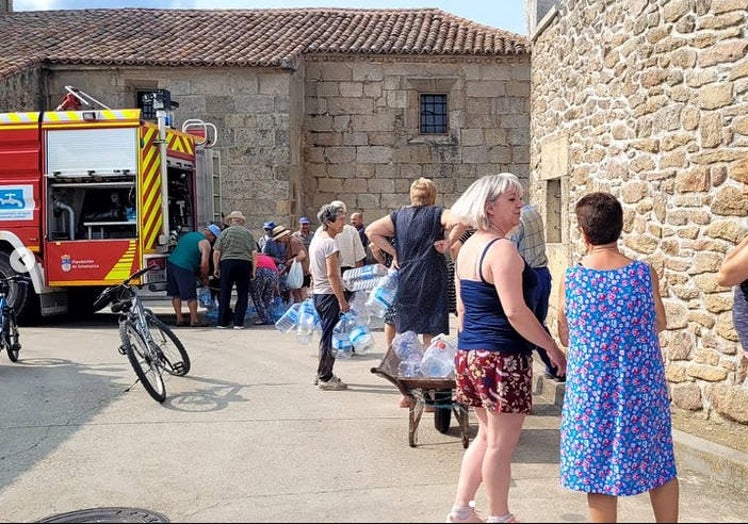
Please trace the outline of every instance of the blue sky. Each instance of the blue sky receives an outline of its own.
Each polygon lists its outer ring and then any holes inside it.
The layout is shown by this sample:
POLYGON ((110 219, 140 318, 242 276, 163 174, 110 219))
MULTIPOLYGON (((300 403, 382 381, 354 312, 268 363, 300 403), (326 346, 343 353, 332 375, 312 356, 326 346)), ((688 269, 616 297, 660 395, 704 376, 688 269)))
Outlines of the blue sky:
POLYGON ((466 0, 460 1, 416 0, 344 0, 340 1, 330 0, 280 0, 264 1, 242 0, 56 0, 13 0, 14 11, 126 7, 169 8, 196 8, 235 9, 311 7, 384 8, 413 8, 434 7, 480 23, 525 35, 527 34, 524 13, 524 0, 466 0))

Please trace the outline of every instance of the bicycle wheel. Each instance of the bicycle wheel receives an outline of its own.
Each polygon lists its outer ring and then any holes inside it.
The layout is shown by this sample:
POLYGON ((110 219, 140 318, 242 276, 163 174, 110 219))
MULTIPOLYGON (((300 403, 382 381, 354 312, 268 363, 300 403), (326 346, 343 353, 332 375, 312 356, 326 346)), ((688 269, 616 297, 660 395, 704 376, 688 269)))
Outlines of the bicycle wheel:
POLYGON ((9 359, 13 362, 17 362, 21 348, 19 332, 15 312, 10 309, 6 314, 3 321, 2 334, 2 341, 7 350, 9 359))
POLYGON ((191 370, 191 362, 184 346, 173 331, 160 320, 151 312, 146 312, 146 318, 151 334, 153 340, 157 345, 162 354, 166 365, 165 370, 169 373, 176 376, 184 376, 191 370))
POLYGON ((160 360, 152 357, 152 351, 148 346, 143 337, 131 324, 124 322, 120 326, 120 334, 122 345, 130 363, 138 378, 146 390, 153 399, 160 403, 164 401, 166 397, 166 392, 162 374, 162 364, 160 360))

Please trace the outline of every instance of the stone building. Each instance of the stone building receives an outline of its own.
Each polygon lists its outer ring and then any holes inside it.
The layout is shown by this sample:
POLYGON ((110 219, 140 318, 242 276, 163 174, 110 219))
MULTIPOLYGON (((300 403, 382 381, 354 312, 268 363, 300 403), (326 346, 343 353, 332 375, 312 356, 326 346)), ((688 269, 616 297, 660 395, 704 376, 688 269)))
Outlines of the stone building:
POLYGON ((410 182, 423 175, 434 179, 440 189, 440 203, 447 205, 480 174, 510 170, 527 180, 529 173, 529 118, 530 62, 526 37, 478 24, 436 9, 390 10, 310 9, 264 10, 184 10, 112 9, 100 10, 0 13, 3 52, 0 56, 0 113, 55 108, 68 84, 76 86, 111 107, 134 107, 142 90, 167 89, 179 106, 174 115, 177 126, 188 118, 201 118, 216 125, 219 133, 216 149, 220 154, 222 210, 241 209, 248 217, 248 227, 257 230, 269 218, 295 228, 299 215, 315 216, 320 205, 336 198, 346 202, 350 210, 361 210, 367 223, 407 202, 410 182))
POLYGON ((733 170, 737 160, 748 156, 748 40, 746 36, 748 0, 561 0, 539 21, 532 36, 531 197, 546 209, 553 273, 557 280, 582 252, 573 216, 574 203, 585 193, 602 189, 616 195, 624 205, 625 223, 621 245, 627 254, 651 262, 658 272, 669 324, 661 337, 673 404, 680 409, 699 411, 705 417, 748 423, 747 365, 731 322, 732 294, 715 283, 715 274, 726 252, 748 233, 745 220, 748 204, 733 170))

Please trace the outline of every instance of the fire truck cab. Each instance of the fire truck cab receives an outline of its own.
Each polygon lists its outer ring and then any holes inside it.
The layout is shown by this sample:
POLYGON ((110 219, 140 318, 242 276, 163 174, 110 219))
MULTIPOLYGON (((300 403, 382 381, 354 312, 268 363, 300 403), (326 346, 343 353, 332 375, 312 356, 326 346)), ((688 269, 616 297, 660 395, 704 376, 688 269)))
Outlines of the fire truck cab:
POLYGON ((164 282, 166 278, 166 260, 180 233, 195 230, 213 220, 213 181, 211 149, 215 142, 215 127, 199 120, 188 120, 181 131, 169 126, 169 111, 157 111, 157 122, 143 121, 140 109, 111 109, 105 106, 95 109, 85 109, 67 99, 72 95, 82 101, 96 100, 68 85, 68 96, 56 111, 12 113, 0 113, 0 276, 28 272, 32 282, 30 286, 13 286, 9 299, 21 312, 22 317, 47 316, 88 308, 102 287, 118 283, 141 267, 156 264, 161 270, 146 273, 147 282, 164 282))

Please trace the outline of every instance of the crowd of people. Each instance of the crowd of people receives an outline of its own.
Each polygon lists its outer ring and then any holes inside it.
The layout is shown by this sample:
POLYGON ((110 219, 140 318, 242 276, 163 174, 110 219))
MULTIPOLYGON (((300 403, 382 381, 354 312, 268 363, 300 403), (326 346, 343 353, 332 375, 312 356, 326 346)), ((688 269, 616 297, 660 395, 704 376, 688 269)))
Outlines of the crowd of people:
MULTIPOLYGON (((249 299, 255 303, 259 324, 273 323, 269 305, 278 297, 298 303, 311 296, 322 326, 314 384, 321 391, 341 391, 349 388, 334 372, 333 329, 341 315, 351 309, 351 293, 343 286, 343 271, 377 261, 399 274, 395 301, 385 315, 385 344, 388 352, 397 334, 413 331, 426 347, 437 334, 449 334, 449 311, 456 313, 455 401, 474 410, 479 430, 464 453, 458 476, 456 496, 446 522, 516 522, 509 503, 512 457, 526 417, 532 410, 532 357, 536 353, 544 365, 546 378, 566 382, 560 433, 561 485, 586 494, 591 522, 616 522, 619 497, 648 493, 657 522, 676 522, 679 508, 679 487, 674 455, 667 383, 658 334, 668 326, 657 273, 648 263, 625 256, 617 246, 623 229, 623 209, 616 197, 606 192, 589 192, 575 204, 575 219, 587 253, 574 265, 566 269, 558 285, 558 343, 546 325, 552 286, 540 209, 524 201, 522 184, 515 175, 504 173, 479 177, 449 209, 437 204, 437 187, 431 179, 420 178, 411 183, 408 203, 365 226, 360 212, 351 213, 349 225, 346 204, 336 200, 318 209, 316 230, 308 217, 301 217, 296 232, 270 221, 263 224, 264 234, 256 241, 240 211, 232 211, 223 222, 182 236, 167 263, 167 294, 171 297, 178 325, 198 325, 196 280, 218 287, 218 328, 243 329, 249 299), (285 276, 294 264, 303 268, 303 285, 288 289, 285 276), (482 485, 489 515, 484 519, 475 508, 475 497, 482 485), (181 310, 186 302, 189 318, 181 310)), ((734 323, 744 349, 748 341, 748 238, 727 254, 717 277, 718 285, 735 287, 734 323)), ((743 166, 745 190, 748 195, 748 161, 743 166)))

